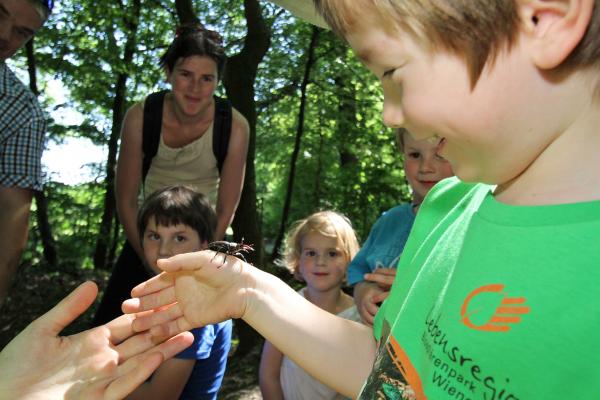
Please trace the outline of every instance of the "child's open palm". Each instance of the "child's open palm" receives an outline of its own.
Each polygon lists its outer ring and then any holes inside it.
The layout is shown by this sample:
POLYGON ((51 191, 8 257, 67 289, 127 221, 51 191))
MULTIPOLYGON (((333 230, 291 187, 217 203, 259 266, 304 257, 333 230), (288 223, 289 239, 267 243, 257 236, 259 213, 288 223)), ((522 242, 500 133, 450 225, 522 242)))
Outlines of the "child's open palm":
POLYGON ((212 250, 192 253, 182 254, 158 262, 158 266, 165 272, 139 285, 132 290, 132 296, 137 298, 127 300, 123 305, 123 311, 131 313, 149 310, 156 310, 152 314, 138 317, 134 323, 134 330, 142 331, 158 324, 163 325, 153 328, 153 333, 172 337, 173 333, 220 322, 232 318, 242 318, 247 308, 245 293, 255 286, 250 281, 250 274, 246 274, 244 270, 254 268, 232 256, 228 256, 225 261, 222 254, 215 254, 212 250))

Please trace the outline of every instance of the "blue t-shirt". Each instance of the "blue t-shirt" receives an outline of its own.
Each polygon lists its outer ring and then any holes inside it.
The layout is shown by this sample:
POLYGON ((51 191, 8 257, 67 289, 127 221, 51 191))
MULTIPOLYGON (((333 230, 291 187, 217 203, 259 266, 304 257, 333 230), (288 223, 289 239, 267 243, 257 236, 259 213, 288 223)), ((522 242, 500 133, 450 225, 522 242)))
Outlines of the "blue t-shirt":
POLYGON ((184 359, 196 359, 191 375, 187 382, 180 399, 216 399, 225 372, 227 359, 229 352, 231 343, 232 321, 230 320, 224 322, 195 329, 190 332, 194 335, 194 343, 189 347, 174 357, 184 359))
POLYGON ((396 268, 397 265, 415 219, 415 214, 413 210, 412 204, 404 204, 393 208, 384 213, 376 222, 372 228, 366 241, 349 265, 348 270, 348 281, 349 285, 353 285, 364 280, 364 274, 369 273, 378 268, 396 268))

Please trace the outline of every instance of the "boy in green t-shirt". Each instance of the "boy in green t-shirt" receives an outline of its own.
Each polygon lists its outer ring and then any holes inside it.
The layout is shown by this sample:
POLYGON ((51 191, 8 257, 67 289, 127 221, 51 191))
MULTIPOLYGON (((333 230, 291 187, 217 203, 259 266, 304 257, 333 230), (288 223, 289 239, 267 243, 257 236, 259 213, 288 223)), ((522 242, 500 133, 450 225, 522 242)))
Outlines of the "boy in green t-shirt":
POLYGON ((169 272, 133 289, 137 298, 124 305, 132 313, 176 302, 172 307, 135 321, 136 330, 158 321, 168 322, 157 331, 168 334, 233 317, 244 319, 302 368, 345 395, 362 398, 451 399, 597 398, 600 392, 600 351, 596 338, 600 329, 600 315, 597 310, 600 255, 600 157, 600 0, 444 0, 315 0, 318 9, 333 30, 346 39, 368 68, 380 78, 385 98, 383 116, 386 125, 407 128, 418 139, 429 139, 439 144, 439 154, 449 161, 460 180, 443 181, 431 191, 422 206, 398 267, 398 276, 375 321, 375 339, 368 328, 326 314, 300 298, 276 278, 229 256, 226 261, 209 251, 171 258, 159 266, 169 272), (314 326, 319 326, 321 335, 314 335, 314 326))

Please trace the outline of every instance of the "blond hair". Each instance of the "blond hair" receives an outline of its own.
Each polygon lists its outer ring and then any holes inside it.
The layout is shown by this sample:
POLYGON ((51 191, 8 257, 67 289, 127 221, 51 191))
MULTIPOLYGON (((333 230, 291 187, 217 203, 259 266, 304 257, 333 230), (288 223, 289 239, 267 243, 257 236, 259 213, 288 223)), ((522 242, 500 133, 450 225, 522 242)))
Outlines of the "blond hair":
MULTIPOLYGON (((347 0, 314 0, 315 6, 334 32, 344 37, 364 18, 366 9, 374 11, 373 17, 377 18, 377 22, 389 33, 401 27, 422 43, 434 49, 441 48, 459 56, 464 59, 469 70, 472 86, 477 82, 486 64, 493 61, 503 48, 509 50, 516 41, 520 20, 516 0, 347 0)), ((584 36, 578 45, 559 68, 575 68, 600 67, 600 0, 595 0, 594 10, 590 23, 584 36)))
POLYGON ((349 220, 344 216, 333 211, 320 211, 294 223, 287 234, 285 242, 284 259, 285 265, 294 275, 297 279, 302 280, 299 271, 299 263, 302 252, 302 241, 309 233, 317 233, 324 236, 337 239, 337 244, 341 250, 348 264, 359 250, 359 244, 354 230, 349 220))

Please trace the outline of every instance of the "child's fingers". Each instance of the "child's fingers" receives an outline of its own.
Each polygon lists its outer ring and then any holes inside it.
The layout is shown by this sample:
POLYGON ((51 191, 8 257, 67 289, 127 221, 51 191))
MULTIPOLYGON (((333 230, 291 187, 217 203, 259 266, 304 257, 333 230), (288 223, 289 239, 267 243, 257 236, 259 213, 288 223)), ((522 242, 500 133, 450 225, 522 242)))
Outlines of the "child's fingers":
POLYGON ((374 321, 374 315, 370 312, 364 307, 359 308, 359 312, 364 323, 370 326, 372 326, 374 321))
POLYGON ((51 335, 56 336, 68 325, 89 308, 94 301, 98 292, 98 288, 94 282, 88 281, 80 285, 37 321, 38 327, 49 330, 51 335))
POLYGON ((395 277, 396 275, 397 269, 395 268, 377 268, 371 273, 377 274, 386 275, 395 277))
MULTIPOLYGON (((386 292, 383 292, 373 296, 372 299, 376 304, 383 302, 388 297, 390 292, 388 291, 384 291, 386 292)), ((379 308, 378 306, 377 309, 379 308)))
POLYGON ((172 306, 161 310, 137 314, 134 322, 133 323, 133 329, 138 332, 147 330, 155 326, 164 324, 175 320, 184 315, 178 304, 173 304, 172 306))
POLYGON ((123 315, 105 324, 106 328, 108 328, 110 333, 110 339, 113 344, 117 344, 122 342, 131 337, 135 332, 132 328, 132 323, 135 319, 135 316, 131 315, 123 315))
POLYGON ((395 278, 395 276, 391 275, 387 275, 371 273, 369 273, 364 275, 365 280, 375 283, 380 286, 389 287, 392 285, 395 278))
POLYGON ((174 285, 174 281, 175 277, 171 274, 162 273, 138 285, 132 289, 131 294, 132 297, 139 297, 157 292, 166 288, 174 285))
POLYGON ((168 322, 164 324, 153 326, 150 331, 154 337, 168 337, 173 336, 181 332, 189 330, 193 328, 199 327, 190 325, 186 319, 181 317, 176 320, 168 322))
MULTIPOLYGON (((167 272, 175 272, 183 270, 191 271, 199 269, 210 264, 214 258, 215 252, 213 251, 201 251, 199 252, 179 254, 167 259, 161 259, 157 261, 158 267, 167 272)), ((222 264, 222 260, 215 260, 215 266, 219 266, 222 264)))
POLYGON ((157 292, 135 298, 129 299, 122 303, 122 309, 124 313, 137 313, 145 311, 158 309, 176 302, 175 289, 173 285, 157 292))

